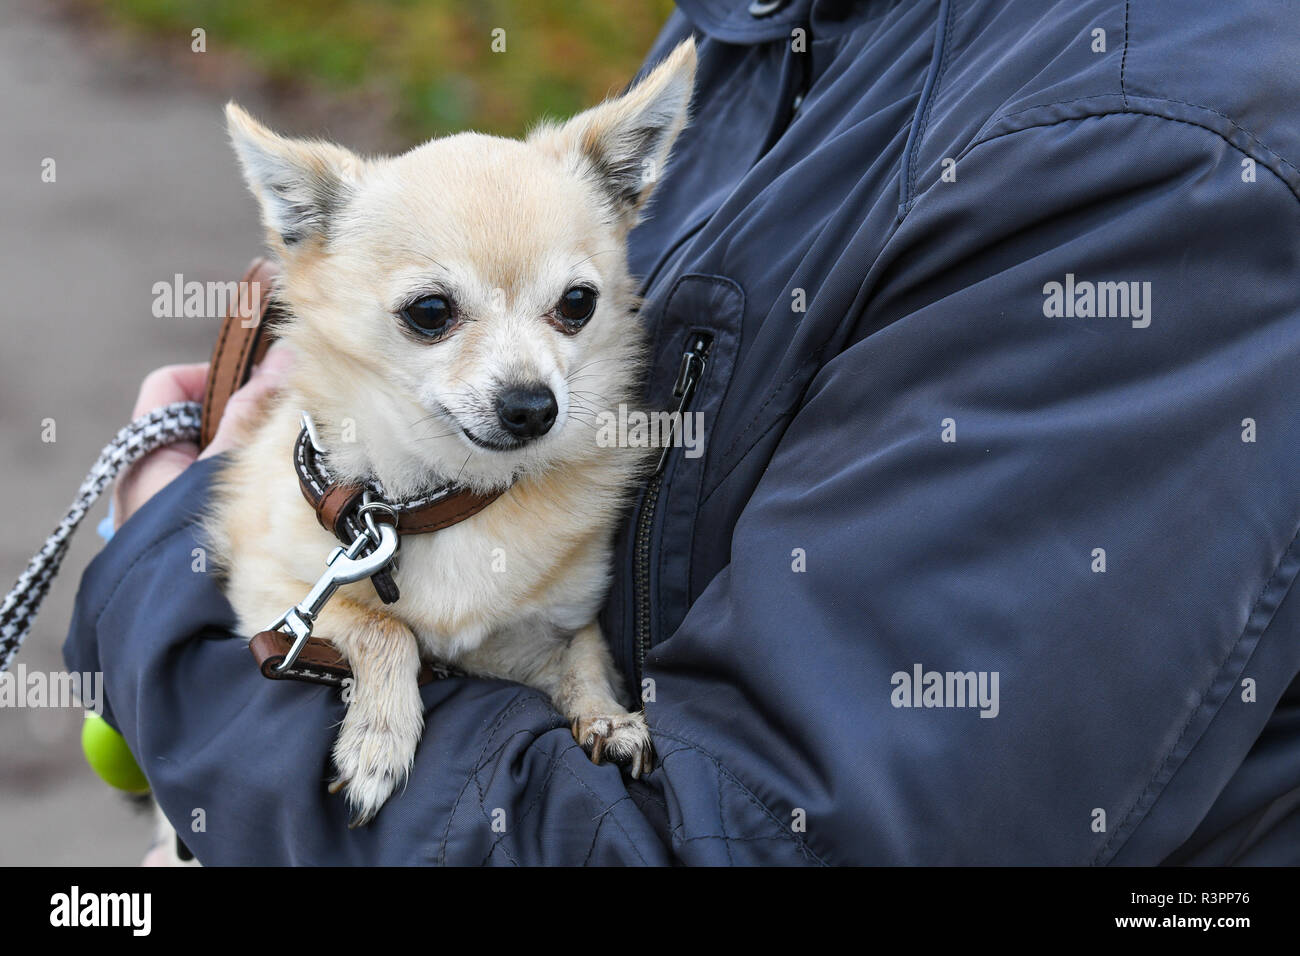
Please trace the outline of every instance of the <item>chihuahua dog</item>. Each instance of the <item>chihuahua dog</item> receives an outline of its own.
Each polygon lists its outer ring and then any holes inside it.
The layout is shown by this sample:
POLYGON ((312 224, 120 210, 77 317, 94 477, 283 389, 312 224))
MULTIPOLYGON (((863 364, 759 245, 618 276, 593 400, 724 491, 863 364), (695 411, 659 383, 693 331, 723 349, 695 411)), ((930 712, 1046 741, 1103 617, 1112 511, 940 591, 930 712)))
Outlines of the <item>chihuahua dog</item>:
POLYGON ((465 133, 431 141, 399 156, 372 160, 330 143, 287 139, 271 132, 234 104, 227 107, 228 130, 282 270, 275 295, 288 314, 279 337, 296 354, 289 380, 222 471, 207 530, 242 629, 253 635, 305 596, 336 543, 302 499, 291 458, 302 409, 313 416, 330 473, 344 481, 378 480, 392 501, 450 484, 502 495, 476 515, 436 533, 404 537, 395 576, 401 598, 384 606, 367 580, 341 588, 321 614, 315 629, 345 656, 356 678, 332 755, 337 769, 330 791, 344 790, 354 825, 369 821, 407 777, 424 725, 417 680, 422 658, 438 659, 473 674, 514 680, 545 691, 592 759, 628 764, 633 775, 648 771, 653 754, 644 715, 630 710, 596 619, 610 580, 612 534, 619 511, 643 470, 645 452, 597 442, 597 415, 636 400, 644 347, 625 244, 687 119, 695 68, 694 46, 687 40, 630 91, 560 124, 543 124, 522 141, 465 133))

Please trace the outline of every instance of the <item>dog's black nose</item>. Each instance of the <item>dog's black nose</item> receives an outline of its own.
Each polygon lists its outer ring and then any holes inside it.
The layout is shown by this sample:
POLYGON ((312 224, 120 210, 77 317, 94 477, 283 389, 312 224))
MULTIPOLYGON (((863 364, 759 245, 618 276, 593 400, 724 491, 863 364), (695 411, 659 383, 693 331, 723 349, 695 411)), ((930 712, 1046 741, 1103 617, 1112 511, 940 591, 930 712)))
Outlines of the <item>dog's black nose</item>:
POLYGON ((507 432, 518 438, 527 440, 539 437, 548 432, 554 423, 558 413, 557 401, 550 389, 542 385, 505 387, 499 394, 496 401, 496 409, 500 422, 507 432))

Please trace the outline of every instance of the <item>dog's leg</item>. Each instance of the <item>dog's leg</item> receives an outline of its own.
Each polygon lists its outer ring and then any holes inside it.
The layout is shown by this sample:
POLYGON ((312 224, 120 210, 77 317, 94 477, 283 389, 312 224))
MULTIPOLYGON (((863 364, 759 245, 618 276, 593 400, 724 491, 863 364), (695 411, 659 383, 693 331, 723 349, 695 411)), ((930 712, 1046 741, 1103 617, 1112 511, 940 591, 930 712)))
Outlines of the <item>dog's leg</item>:
POLYGON ((598 765, 606 760, 628 766, 633 779, 649 772, 653 762, 653 749, 650 735, 643 711, 629 712, 618 702, 621 695, 615 689, 620 682, 598 623, 592 622, 575 634, 560 658, 558 679, 550 692, 555 706, 571 723, 571 729, 575 739, 598 765))
POLYGON ((323 617, 320 629, 347 657, 353 672, 353 684, 344 691, 348 706, 333 753, 338 774, 329 787, 332 794, 343 788, 353 813, 351 827, 369 823, 395 789, 406 781, 423 728, 423 706, 418 687, 419 657, 415 636, 403 623, 387 615, 337 597, 323 617))

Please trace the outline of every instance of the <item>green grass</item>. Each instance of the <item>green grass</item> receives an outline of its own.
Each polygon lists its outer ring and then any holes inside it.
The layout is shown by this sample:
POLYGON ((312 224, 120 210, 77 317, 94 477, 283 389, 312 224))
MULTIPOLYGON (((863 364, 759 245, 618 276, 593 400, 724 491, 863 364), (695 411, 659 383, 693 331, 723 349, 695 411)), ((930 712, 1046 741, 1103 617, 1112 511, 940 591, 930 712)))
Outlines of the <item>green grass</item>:
POLYGON ((392 97, 403 134, 422 137, 468 128, 516 136, 540 115, 565 116, 594 103, 630 79, 673 6, 668 0, 347 0, 95 0, 112 23, 154 35, 178 34, 187 45, 191 29, 203 27, 209 52, 233 47, 274 80, 308 79, 330 92, 362 87, 378 89, 392 97), (491 52, 492 30, 505 29, 506 52, 491 52))

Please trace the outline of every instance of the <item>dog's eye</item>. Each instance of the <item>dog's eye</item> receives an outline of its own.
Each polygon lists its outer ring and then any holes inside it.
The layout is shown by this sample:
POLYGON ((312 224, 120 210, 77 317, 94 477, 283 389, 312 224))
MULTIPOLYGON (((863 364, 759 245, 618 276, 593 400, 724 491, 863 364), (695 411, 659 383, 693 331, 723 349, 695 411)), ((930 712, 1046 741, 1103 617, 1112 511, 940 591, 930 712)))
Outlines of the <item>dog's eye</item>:
POLYGON ((591 316, 594 311, 597 299, 597 291, 585 286, 576 286, 567 290, 561 298, 557 308, 558 315, 566 325, 574 329, 580 328, 591 316))
POLYGON ((454 309, 450 299, 442 295, 430 295, 423 297, 400 311, 401 316, 412 329, 425 336, 436 337, 446 333, 454 323, 454 309))

